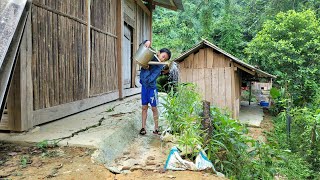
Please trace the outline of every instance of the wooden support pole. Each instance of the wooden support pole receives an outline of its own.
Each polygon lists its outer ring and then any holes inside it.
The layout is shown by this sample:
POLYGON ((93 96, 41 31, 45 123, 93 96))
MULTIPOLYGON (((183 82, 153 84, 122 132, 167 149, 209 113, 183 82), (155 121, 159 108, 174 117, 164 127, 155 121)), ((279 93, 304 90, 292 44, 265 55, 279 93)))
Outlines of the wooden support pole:
POLYGON ((15 127, 14 131, 15 130, 19 131, 23 131, 33 127, 33 96, 32 73, 32 34, 31 13, 31 7, 30 10, 26 24, 26 25, 20 48, 20 67, 16 67, 21 69, 20 70, 20 92, 21 104, 21 122, 17 123, 21 126, 19 127, 15 127))
POLYGON ((91 0, 86 0, 86 4, 85 2, 87 13, 87 25, 86 38, 87 44, 86 48, 87 54, 86 60, 87 58, 87 97, 90 97, 90 85, 91 73, 90 69, 91 63, 91 41, 90 37, 91 25, 91 7, 90 9, 91 0))
POLYGON ((252 95, 251 90, 252 88, 251 81, 249 81, 250 85, 249 86, 249 106, 251 103, 251 93, 252 95))
POLYGON ((150 0, 148 6, 150 7, 148 7, 150 11, 150 14, 147 15, 149 15, 150 25, 150 37, 149 38, 152 43, 152 1, 150 0))
POLYGON ((122 99, 123 97, 123 85, 122 66, 122 50, 123 52, 122 43, 124 29, 123 28, 124 24, 123 17, 123 0, 119 0, 121 1, 117 1, 117 32, 116 34, 118 38, 117 39, 117 64, 118 76, 118 80, 119 98, 122 99))
POLYGON ((206 137, 205 138, 205 142, 208 142, 211 138, 213 130, 213 128, 210 110, 210 102, 208 101, 203 101, 203 117, 202 122, 201 120, 203 130, 207 133, 206 137))

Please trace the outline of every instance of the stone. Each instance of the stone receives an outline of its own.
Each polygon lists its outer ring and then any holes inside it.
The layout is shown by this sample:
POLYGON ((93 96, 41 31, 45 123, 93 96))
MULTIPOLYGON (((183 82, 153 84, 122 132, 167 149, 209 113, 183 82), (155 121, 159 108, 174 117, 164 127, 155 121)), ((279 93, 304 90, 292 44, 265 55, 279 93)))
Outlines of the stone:
POLYGON ((15 156, 19 153, 15 152, 9 152, 8 155, 11 156, 15 156))
POLYGON ((123 174, 127 174, 131 172, 132 171, 126 170, 122 171, 123 174))
POLYGON ((218 177, 225 177, 225 175, 219 172, 216 173, 218 177))
POLYGON ((110 166, 112 167, 106 166, 105 166, 109 171, 115 174, 120 174, 121 172, 118 168, 114 167, 110 166))
POLYGON ((167 175, 167 177, 171 179, 176 178, 175 176, 171 175, 167 175))
POLYGON ((39 131, 40 131, 40 126, 37 126, 30 131, 31 133, 35 133, 39 131))
POLYGON ((142 167, 140 166, 134 166, 130 168, 130 171, 133 171, 142 169, 142 167))
POLYGON ((121 169, 122 171, 126 170, 130 170, 132 168, 128 166, 123 166, 121 169))
POLYGON ((156 163, 152 161, 147 161, 146 164, 147 166, 156 165, 156 163))
POLYGON ((139 163, 138 162, 138 161, 134 159, 129 159, 125 161, 121 164, 124 166, 127 166, 131 167, 139 163))
POLYGON ((131 153, 129 152, 124 152, 123 155, 129 155, 131 153))
POLYGON ((7 177, 11 175, 11 174, 7 172, 2 172, 4 171, 0 170, 0 177, 5 179, 7 177))
POLYGON ((146 158, 149 160, 155 160, 155 157, 154 156, 150 156, 146 158))

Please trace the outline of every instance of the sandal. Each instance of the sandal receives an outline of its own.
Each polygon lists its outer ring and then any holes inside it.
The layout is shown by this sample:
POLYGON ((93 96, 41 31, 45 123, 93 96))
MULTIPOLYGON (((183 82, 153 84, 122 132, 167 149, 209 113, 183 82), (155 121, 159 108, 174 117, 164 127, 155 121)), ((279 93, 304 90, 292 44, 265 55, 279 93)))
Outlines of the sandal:
POLYGON ((146 133, 146 131, 143 127, 140 131, 141 136, 142 135, 145 135, 146 133))
POLYGON ((160 135, 161 135, 160 131, 157 129, 153 131, 153 134, 160 135))

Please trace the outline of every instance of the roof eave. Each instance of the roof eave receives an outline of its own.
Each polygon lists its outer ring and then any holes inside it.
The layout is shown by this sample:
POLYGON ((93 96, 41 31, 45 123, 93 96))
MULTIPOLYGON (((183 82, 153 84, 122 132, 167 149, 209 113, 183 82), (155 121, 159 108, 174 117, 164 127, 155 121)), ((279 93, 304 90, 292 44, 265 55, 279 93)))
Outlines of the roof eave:
POLYGON ((184 8, 181 0, 172 0, 174 1, 170 1, 174 4, 174 6, 170 5, 155 1, 152 1, 152 4, 156 6, 160 6, 164 8, 170 9, 175 11, 180 10, 182 10, 183 12, 184 8))
POLYGON ((256 68, 253 66, 242 61, 230 54, 221 49, 215 45, 204 39, 202 41, 187 51, 186 51, 179 56, 173 61, 180 62, 185 59, 188 55, 196 51, 197 51, 205 45, 210 47, 221 53, 230 58, 236 63, 248 68, 254 71, 258 74, 261 75, 266 78, 275 78, 277 77, 261 70, 256 68))

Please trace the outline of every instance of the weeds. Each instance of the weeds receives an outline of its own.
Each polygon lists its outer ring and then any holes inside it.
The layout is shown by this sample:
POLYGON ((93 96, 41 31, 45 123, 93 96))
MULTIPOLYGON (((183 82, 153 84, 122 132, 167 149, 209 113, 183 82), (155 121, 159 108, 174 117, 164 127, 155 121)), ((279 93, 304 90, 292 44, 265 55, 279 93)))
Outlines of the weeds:
MULTIPOLYGON (((197 92, 197 87, 192 84, 178 85, 175 92, 171 91, 165 100, 164 106, 166 109, 165 116, 174 134, 179 136, 179 145, 191 148, 194 155, 196 145, 201 145, 203 149, 207 152, 209 158, 214 164, 217 170, 225 174, 231 179, 273 179, 277 176, 293 179, 303 179, 317 176, 316 175, 310 176, 312 172, 308 167, 310 167, 302 157, 288 150, 292 142, 286 144, 286 133, 284 127, 285 121, 281 120, 280 125, 276 125, 274 132, 274 136, 272 132, 269 133, 268 144, 254 140, 247 136, 248 131, 246 127, 234 120, 227 114, 216 107, 211 107, 211 112, 212 122, 214 130, 211 136, 209 143, 204 142, 205 135, 201 128, 201 112, 202 108, 200 95, 197 92)), ((304 139, 309 139, 309 146, 302 144, 295 149, 304 148, 300 146, 305 145, 304 153, 317 160, 319 151, 308 151, 312 145, 318 147, 320 143, 318 143, 319 137, 318 127, 319 121, 318 117, 308 113, 308 110, 297 111, 295 108, 294 120, 298 120, 297 127, 306 125, 306 118, 313 122, 313 118, 317 119, 316 123, 310 123, 314 126, 309 126, 302 130, 296 133, 295 139, 301 141, 304 139)), ((278 100, 284 105, 289 101, 278 96, 278 100)), ((275 111, 281 111, 285 108, 279 105, 275 111)), ((286 118, 286 115, 282 113, 279 117, 286 118)))
POLYGON ((26 168, 28 163, 29 165, 31 162, 30 157, 28 155, 24 155, 20 157, 20 164, 22 168, 26 168))

